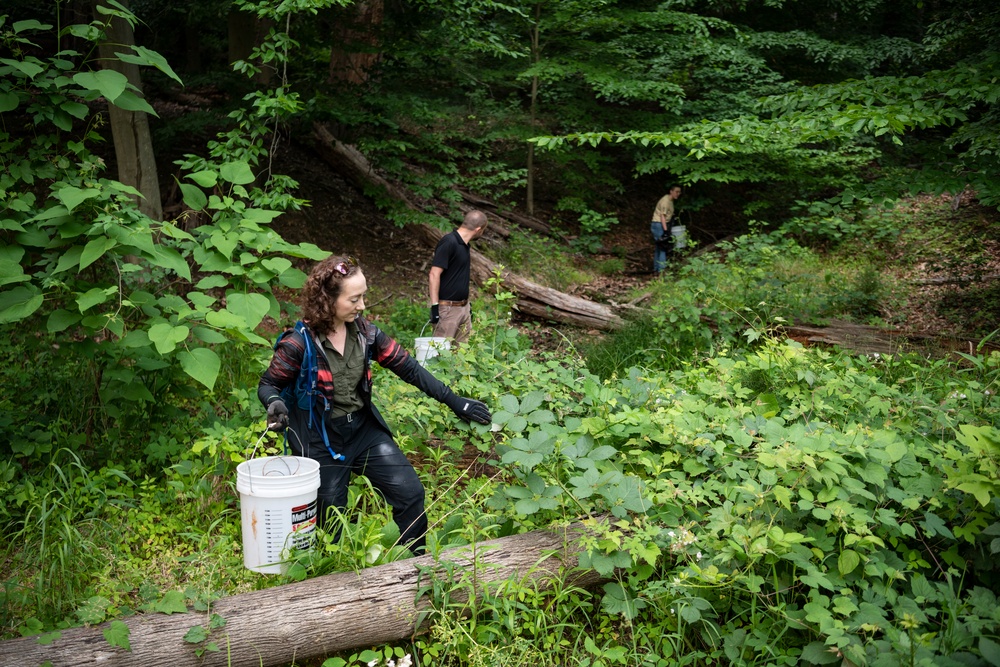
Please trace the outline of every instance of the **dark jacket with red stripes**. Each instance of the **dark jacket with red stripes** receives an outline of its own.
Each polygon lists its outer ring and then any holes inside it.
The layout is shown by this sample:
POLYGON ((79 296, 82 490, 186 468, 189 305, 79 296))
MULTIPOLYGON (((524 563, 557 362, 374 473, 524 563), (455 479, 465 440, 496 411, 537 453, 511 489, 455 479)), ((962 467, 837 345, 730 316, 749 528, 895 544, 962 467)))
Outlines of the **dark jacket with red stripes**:
MULTIPOLYGON (((372 323, 359 316, 355 321, 363 354, 365 369, 357 388, 364 402, 382 428, 391 435, 391 431, 372 401, 372 383, 371 364, 372 360, 431 397, 444 403, 456 397, 453 392, 424 368, 401 346, 372 323)), ((286 332, 276 344, 273 357, 258 386, 258 397, 265 406, 279 399, 283 389, 295 384, 303 359, 305 343, 301 335, 293 329, 286 332)), ((325 397, 329 405, 333 405, 334 393, 333 377, 319 338, 307 327, 317 351, 318 368, 317 387, 325 397)), ((289 409, 289 425, 294 432, 289 439, 302 438, 308 431, 311 444, 322 448, 322 438, 317 430, 308 428, 308 411, 293 404, 285 406, 289 409)), ((329 414, 324 414, 323 405, 314 405, 314 415, 329 421, 329 414)), ((338 451, 339 436, 334 429, 329 429, 331 444, 338 451)))

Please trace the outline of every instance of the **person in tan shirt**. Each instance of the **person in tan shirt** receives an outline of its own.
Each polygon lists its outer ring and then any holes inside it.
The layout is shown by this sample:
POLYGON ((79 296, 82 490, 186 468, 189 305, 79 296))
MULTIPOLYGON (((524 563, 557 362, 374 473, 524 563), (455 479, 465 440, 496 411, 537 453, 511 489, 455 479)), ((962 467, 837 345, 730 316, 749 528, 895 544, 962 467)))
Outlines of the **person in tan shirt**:
POLYGON ((669 254, 672 249, 671 243, 670 224, 674 214, 674 201, 680 197, 682 191, 680 185, 672 185, 667 192, 658 202, 653 213, 651 225, 651 230, 654 242, 654 255, 653 268, 655 273, 660 273, 666 266, 669 254))

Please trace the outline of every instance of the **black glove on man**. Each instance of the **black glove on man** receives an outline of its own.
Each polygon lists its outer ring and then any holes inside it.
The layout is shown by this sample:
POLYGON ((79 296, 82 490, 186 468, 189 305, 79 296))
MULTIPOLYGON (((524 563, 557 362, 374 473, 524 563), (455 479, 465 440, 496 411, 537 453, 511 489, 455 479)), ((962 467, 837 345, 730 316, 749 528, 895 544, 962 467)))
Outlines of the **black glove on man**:
POLYGON ((429 323, 435 324, 440 321, 439 306, 438 304, 435 304, 430 307, 430 318, 429 323))
POLYGON ((267 425, 269 430, 278 432, 282 432, 287 428, 289 420, 287 407, 283 401, 279 399, 274 401, 267 406, 267 425))
POLYGON ((484 424, 490 424, 492 420, 492 416, 490 411, 486 404, 475 399, 452 395, 445 403, 454 411, 457 416, 466 421, 475 421, 484 424))

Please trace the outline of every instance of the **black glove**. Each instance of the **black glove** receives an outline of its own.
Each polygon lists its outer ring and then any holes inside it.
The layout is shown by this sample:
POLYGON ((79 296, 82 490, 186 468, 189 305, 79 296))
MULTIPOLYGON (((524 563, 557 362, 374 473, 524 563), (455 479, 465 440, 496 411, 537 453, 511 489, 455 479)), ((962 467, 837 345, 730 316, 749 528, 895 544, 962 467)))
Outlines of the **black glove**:
POLYGON ((287 407, 283 401, 279 399, 269 404, 267 408, 267 425, 269 430, 278 432, 282 432, 287 428, 289 420, 287 407))
POLYGON ((430 317, 429 322, 434 325, 440 321, 439 306, 438 304, 435 304, 430 307, 430 317))
POLYGON ((457 416, 466 421, 475 421, 484 424, 490 424, 492 420, 491 412, 485 403, 474 399, 453 395, 446 403, 455 413, 457 416))

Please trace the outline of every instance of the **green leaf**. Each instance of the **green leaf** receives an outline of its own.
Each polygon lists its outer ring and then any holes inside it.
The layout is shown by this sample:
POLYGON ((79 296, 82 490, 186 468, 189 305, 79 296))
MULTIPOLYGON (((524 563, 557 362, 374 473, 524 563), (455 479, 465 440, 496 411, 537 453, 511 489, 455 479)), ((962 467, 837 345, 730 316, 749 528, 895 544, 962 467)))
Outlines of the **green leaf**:
POLYGON ((79 265, 80 270, 82 270, 99 259, 109 250, 117 245, 116 240, 106 237, 98 237, 88 242, 84 248, 80 256, 79 265))
POLYGON ((0 92, 0 113, 3 113, 11 111, 17 108, 19 104, 19 96, 12 92, 0 92))
POLYGON ((802 654, 802 660, 811 664, 832 664, 842 660, 836 648, 827 646, 823 641, 814 641, 804 648, 802 654))
POLYGON ((263 294, 252 293, 248 294, 229 290, 226 295, 227 303, 226 310, 242 318, 246 323, 247 328, 252 330, 259 324, 270 309, 270 301, 263 294))
POLYGON ((900 440, 895 439, 886 446, 885 450, 890 462, 895 462, 900 460, 907 452, 906 444, 900 440))
POLYGON ((190 268, 183 256, 174 248, 162 246, 157 246, 154 253, 145 253, 144 256, 154 265, 172 270, 180 276, 187 280, 191 280, 191 275, 190 268))
POLYGON ((179 613, 186 613, 188 609, 182 592, 174 590, 166 593, 160 601, 153 605, 153 611, 166 614, 179 613))
POLYGON ((71 212, 74 208, 85 200, 97 197, 101 194, 100 190, 93 188, 78 188, 71 186, 64 186, 54 193, 56 198, 64 205, 67 211, 71 212))
POLYGON ((196 284, 196 288, 202 290, 226 286, 230 285, 228 279, 223 276, 217 274, 208 276, 202 279, 196 284))
POLYGON ((54 631, 44 634, 40 635, 37 639, 38 645, 46 646, 51 644, 61 638, 61 631, 54 631))
POLYGON ((127 111, 134 112, 143 112, 153 116, 157 116, 156 112, 150 104, 143 98, 129 90, 124 90, 112 103, 116 106, 127 111))
POLYGON ((203 188, 211 188, 215 187, 218 181, 218 173, 210 170, 205 170, 189 174, 186 176, 203 188))
POLYGON ((31 286, 19 286, 4 292, 0 292, 0 323, 10 323, 24 319, 33 314, 44 302, 44 297, 37 287, 31 286))
POLYGON ((860 563, 860 557, 858 553, 850 549, 845 549, 840 555, 838 559, 838 567, 840 574, 845 576, 854 570, 860 563))
POLYGON ((109 69, 78 73, 73 76, 73 81, 85 89, 98 91, 106 100, 113 101, 120 97, 126 89, 128 81, 125 75, 109 69))
POLYGON ((253 182, 255 177, 248 163, 244 161, 237 161, 224 164, 220 166, 220 175, 224 180, 237 185, 245 185, 253 182))
POLYGON ((0 259, 0 285, 3 285, 20 282, 24 282, 30 280, 30 276, 24 273, 19 261, 15 261, 10 259, 0 259))
POLYGON ((209 634, 208 630, 204 626, 198 625, 190 628, 183 638, 187 643, 200 643, 204 641, 208 638, 209 634))
POLYGON ((218 377, 221 366, 221 361, 217 353, 210 349, 201 347, 186 351, 181 351, 177 355, 183 370, 190 376, 208 388, 211 392, 214 388, 214 384, 218 377))
POLYGON ((80 314, 62 309, 58 309, 50 313, 47 323, 47 330, 51 333, 55 333, 63 331, 78 322, 81 318, 80 314))
POLYGON ((151 326, 148 333, 150 339, 153 343, 159 353, 163 355, 170 353, 176 348, 177 344, 184 341, 187 337, 189 333, 189 329, 185 326, 175 326, 168 323, 161 323, 151 326))
POLYGON ((81 313, 82 313, 95 306, 107 301, 110 296, 117 293, 117 287, 113 287, 103 288, 95 287, 82 294, 77 297, 76 302, 81 313))
POLYGON ((136 45, 130 45, 135 53, 131 54, 123 52, 116 52, 116 56, 122 61, 127 63, 139 65, 151 66, 159 70, 173 79, 179 84, 183 85, 182 81, 172 69, 166 59, 158 53, 145 47, 136 45))
POLYGON ((1000 644, 986 637, 981 637, 979 641, 979 650, 984 660, 994 667, 1000 667, 1000 644))
POLYGON ((500 397, 500 407, 504 410, 513 415, 520 413, 520 405, 518 399, 514 396, 510 394, 505 394, 500 397))
POLYGON ((115 620, 111 622, 109 627, 103 630, 103 635, 110 645, 122 648, 127 651, 131 651, 130 640, 129 642, 130 631, 129 627, 123 622, 119 620, 115 620))
POLYGON ((208 198, 200 188, 194 185, 183 183, 178 183, 181 190, 184 203, 189 207, 194 210, 200 211, 204 209, 208 202, 208 198))
POLYGON ((14 32, 18 34, 27 30, 35 30, 44 31, 51 30, 53 26, 50 24, 45 24, 33 19, 15 21, 11 26, 14 32))

